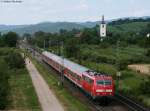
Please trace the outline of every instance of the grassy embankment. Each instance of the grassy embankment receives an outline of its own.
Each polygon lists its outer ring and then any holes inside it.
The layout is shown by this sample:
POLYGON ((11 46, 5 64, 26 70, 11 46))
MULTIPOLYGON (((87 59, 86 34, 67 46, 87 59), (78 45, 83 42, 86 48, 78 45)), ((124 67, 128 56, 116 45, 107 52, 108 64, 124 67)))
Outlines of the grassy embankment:
MULTIPOLYGON (((40 105, 38 101, 38 99, 33 86, 32 83, 31 79, 27 70, 25 69, 27 68, 9 68, 7 71, 8 77, 8 81, 9 87, 7 100, 8 102, 5 109, 9 110, 13 110, 28 111, 41 111, 41 109, 40 105)), ((0 59, 3 59, 8 55, 15 51, 15 52, 19 53, 16 49, 4 48, 0 48, 0 59)), ((1 70, 3 70, 2 68, 1 70)))
POLYGON ((55 93, 56 95, 64 106, 66 110, 67 111, 89 111, 89 109, 86 105, 86 104, 81 102, 68 91, 64 88, 61 87, 63 86, 58 86, 58 81, 59 81, 57 77, 56 77, 52 74, 50 74, 55 72, 51 71, 50 73, 48 69, 44 67, 44 65, 40 63, 35 59, 30 56, 30 58, 38 70, 44 78, 48 84, 51 90, 52 89, 55 93))

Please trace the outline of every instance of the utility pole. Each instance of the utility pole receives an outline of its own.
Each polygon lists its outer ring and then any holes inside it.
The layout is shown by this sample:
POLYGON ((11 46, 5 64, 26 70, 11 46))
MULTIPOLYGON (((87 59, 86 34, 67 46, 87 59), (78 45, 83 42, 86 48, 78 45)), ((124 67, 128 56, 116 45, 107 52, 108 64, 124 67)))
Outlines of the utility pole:
POLYGON ((64 51, 64 46, 63 42, 59 43, 61 44, 60 47, 62 49, 60 49, 62 61, 61 74, 61 83, 63 87, 64 81, 64 53, 63 49, 64 51))
POLYGON ((49 48, 51 45, 51 40, 49 40, 48 42, 49 48))
POLYGON ((120 79, 121 75, 120 68, 120 62, 119 64, 120 60, 119 53, 120 44, 120 40, 117 40, 116 49, 116 66, 118 70, 116 75, 117 77, 117 87, 119 91, 120 85, 120 79), (117 61, 117 59, 118 59, 118 60, 117 61))
POLYGON ((46 43, 44 39, 43 49, 44 48, 45 50, 46 46, 45 48, 46 43))

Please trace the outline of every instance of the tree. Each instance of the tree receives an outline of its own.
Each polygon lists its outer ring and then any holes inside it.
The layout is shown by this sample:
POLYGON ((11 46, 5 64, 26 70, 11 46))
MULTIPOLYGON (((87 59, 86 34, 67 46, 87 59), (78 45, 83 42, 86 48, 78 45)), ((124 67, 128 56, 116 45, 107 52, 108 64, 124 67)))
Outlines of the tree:
POLYGON ((68 31, 64 29, 60 29, 59 32, 61 34, 66 34, 68 31))
POLYGON ((4 39, 1 34, 0 32, 0 45, 1 47, 5 46, 4 39))
POLYGON ((77 39, 75 38, 68 40, 67 44, 66 45, 65 50, 67 57, 73 57, 77 58, 78 56, 78 54, 80 50, 77 39))
POLYGON ((28 33, 24 33, 23 36, 23 38, 30 38, 31 36, 32 35, 28 33))
POLYGON ((150 49, 148 49, 146 53, 146 56, 149 57, 150 57, 150 49))
POLYGON ((150 23, 148 24, 147 25, 141 32, 141 35, 144 36, 146 36, 149 32, 150 34, 150 23))
POLYGON ((142 94, 149 95, 150 97, 150 86, 149 88, 150 84, 150 77, 148 77, 148 79, 143 81, 140 86, 139 89, 140 90, 142 94))
POLYGON ((22 57, 19 53, 15 52, 13 52, 7 56, 6 57, 5 59, 8 64, 10 68, 23 68, 25 65, 24 61, 22 57))
POLYGON ((16 47, 17 42, 18 38, 19 37, 17 33, 13 32, 8 32, 7 34, 3 35, 4 37, 5 44, 10 47, 16 47))
POLYGON ((81 39, 81 43, 88 44, 98 44, 100 40, 100 39, 97 32, 97 28, 96 27, 92 29, 85 28, 87 29, 84 29, 83 33, 82 31, 81 39))

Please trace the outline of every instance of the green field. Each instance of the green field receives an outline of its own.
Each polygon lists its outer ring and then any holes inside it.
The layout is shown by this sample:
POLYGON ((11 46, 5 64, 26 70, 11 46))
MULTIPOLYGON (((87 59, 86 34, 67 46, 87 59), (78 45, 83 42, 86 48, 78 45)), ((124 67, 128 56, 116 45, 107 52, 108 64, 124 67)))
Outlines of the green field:
POLYGON ((145 58, 146 59, 148 59, 145 55, 146 49, 136 46, 132 46, 122 47, 116 48, 115 43, 114 46, 113 46, 106 48, 101 48, 100 46, 96 45, 87 45, 89 46, 85 45, 81 46, 81 53, 82 51, 81 56, 82 56, 90 60, 91 58, 91 61, 108 63, 113 64, 119 59, 120 60, 127 60, 125 61, 130 62, 130 60, 139 62, 137 61, 142 62, 146 62, 145 58), (144 57, 144 61, 143 59, 144 57), (105 60, 107 61, 104 61, 105 60))
MULTIPOLYGON (((38 99, 33 86, 32 83, 31 79, 27 70, 25 69, 27 68, 9 68, 7 69, 8 85, 8 89, 6 95, 7 93, 7 102, 5 108, 7 110, 11 110, 28 111, 41 111, 41 109, 40 105, 38 101, 38 99)), ((5 60, 5 59, 9 54, 13 54, 13 52, 18 53, 18 52, 19 51, 14 48, 0 48, 0 61, 1 59, 5 60)), ((4 68, 2 69, 0 69, 1 70, 5 70, 4 68)), ((9 66, 7 62, 5 63, 9 66)), ((5 82, 7 80, 6 78, 5 82)), ((6 65, 5 68, 7 67, 6 65)), ((0 90, 2 90, 1 88, 0 90)))
POLYGON ((35 111, 41 111, 41 109, 38 101, 37 96, 35 92, 34 87, 32 85, 31 79, 26 69, 19 69, 21 70, 13 71, 12 71, 9 79, 10 89, 9 102, 10 100, 8 107, 8 109, 12 109, 24 111, 30 111, 28 110, 32 111, 34 110, 35 111))

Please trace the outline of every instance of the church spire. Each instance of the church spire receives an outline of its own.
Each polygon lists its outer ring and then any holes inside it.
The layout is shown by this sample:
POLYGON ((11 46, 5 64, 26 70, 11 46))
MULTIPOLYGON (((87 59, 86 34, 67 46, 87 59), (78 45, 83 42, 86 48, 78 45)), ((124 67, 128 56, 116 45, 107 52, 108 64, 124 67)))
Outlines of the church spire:
POLYGON ((105 24, 104 15, 102 15, 102 24, 105 24))
POLYGON ((107 26, 104 19, 104 15, 103 14, 102 19, 100 26, 100 37, 103 37, 101 38, 106 37, 107 27, 107 26))

